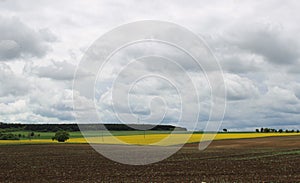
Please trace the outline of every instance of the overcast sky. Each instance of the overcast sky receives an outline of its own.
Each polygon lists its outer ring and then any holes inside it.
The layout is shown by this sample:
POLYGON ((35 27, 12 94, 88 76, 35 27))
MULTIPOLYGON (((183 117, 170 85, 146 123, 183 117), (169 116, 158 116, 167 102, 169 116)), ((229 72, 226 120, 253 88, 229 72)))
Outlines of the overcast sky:
MULTIPOLYGON (((247 1, 229 0, 219 1, 204 1, 194 0, 190 1, 168 0, 161 1, 155 0, 150 1, 140 0, 115 1, 107 0, 96 1, 70 0, 53 1, 47 0, 0 0, 0 122, 17 122, 32 123, 51 122, 68 123, 75 122, 75 117, 73 112, 72 91, 73 76, 77 66, 85 52, 92 44, 101 35, 122 24, 146 19, 167 21, 175 23, 185 27, 200 36, 207 44, 218 59, 223 70, 227 91, 227 107, 222 127, 234 130, 253 130, 258 127, 285 128, 300 128, 300 18, 299 14, 300 2, 296 0, 281 1, 277 0, 247 1)), ((160 121, 164 123, 176 121, 180 115, 180 98, 170 83, 154 78, 147 78, 142 82, 137 83, 131 94, 131 111, 122 110, 123 114, 132 112, 151 122, 160 121), (161 119, 161 111, 166 111, 164 119, 161 119)), ((164 48, 154 45, 145 44, 124 50, 114 57, 102 79, 98 80, 96 88, 97 92, 96 103, 101 120, 109 122, 117 121, 110 99, 112 92, 109 86, 124 59, 144 53, 149 53, 159 47, 172 53, 172 49, 164 48)), ((209 104, 209 88, 202 73, 195 73, 188 71, 193 77, 200 94, 199 99, 202 104, 199 121, 207 120, 209 104)), ((134 65, 122 78, 128 73, 137 74, 139 70, 144 69, 148 70, 161 68, 161 65, 147 62, 142 65, 134 65)), ((183 65, 189 68, 188 58, 178 55, 183 65)), ((193 101, 198 100, 191 98, 189 104, 191 112, 195 108, 193 101)), ((81 78, 88 77, 88 71, 79 71, 81 78)), ((186 127, 190 128, 190 123, 186 123, 186 127)))

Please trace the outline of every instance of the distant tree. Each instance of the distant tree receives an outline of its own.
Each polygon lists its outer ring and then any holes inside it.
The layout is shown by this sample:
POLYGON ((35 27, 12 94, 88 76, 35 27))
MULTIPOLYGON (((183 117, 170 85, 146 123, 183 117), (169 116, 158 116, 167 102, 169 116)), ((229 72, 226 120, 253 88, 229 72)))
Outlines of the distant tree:
POLYGON ((34 135, 34 132, 31 132, 30 135, 32 137, 34 137, 35 133, 34 135))
POLYGON ((289 133, 289 130, 287 129, 284 131, 287 133, 289 133))
POLYGON ((258 129, 256 129, 257 134, 259 132, 261 131, 258 129))
POLYGON ((296 131, 293 129, 290 131, 293 133, 296 131))
POLYGON ((295 132, 299 133, 299 130, 298 130, 295 132))
POLYGON ((265 133, 269 133, 270 131, 270 129, 268 128, 264 128, 264 130, 263 130, 265 133))
POLYGON ((57 132, 56 132, 54 137, 52 137, 52 140, 57 140, 59 142, 64 142, 69 139, 69 133, 65 131, 59 131, 57 132))
POLYGON ((223 131, 224 132, 228 132, 228 130, 224 128, 223 131))
POLYGON ((279 129, 278 132, 281 133, 283 132, 283 129, 279 129))
POLYGON ((261 127, 260 132, 264 132, 264 128, 262 128, 261 127))

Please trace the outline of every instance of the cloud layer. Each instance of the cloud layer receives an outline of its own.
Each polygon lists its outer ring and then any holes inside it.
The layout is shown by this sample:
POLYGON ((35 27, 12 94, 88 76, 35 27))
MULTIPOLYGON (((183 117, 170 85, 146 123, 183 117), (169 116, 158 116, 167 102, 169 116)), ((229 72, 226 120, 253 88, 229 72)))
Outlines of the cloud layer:
MULTIPOLYGON (((285 2, 269 0, 257 2, 251 1, 199 1, 193 0, 188 2, 178 1, 107 1, 93 1, 65 0, 54 3, 48 0, 38 2, 13 0, 0 2, 0 121, 33 123, 42 122, 75 122, 72 106, 72 82, 74 73, 77 69, 77 65, 87 49, 98 37, 119 25, 137 20, 154 19, 173 22, 186 27, 202 37, 215 55, 223 69, 227 90, 227 105, 223 127, 235 130, 252 130, 257 127, 300 128, 300 38, 298 34, 300 30, 298 14, 300 3, 292 0, 285 2)), ((195 72, 194 66, 187 56, 175 50, 164 45, 148 45, 144 44, 131 47, 120 52, 112 58, 111 64, 106 67, 102 77, 96 83, 96 93, 95 98, 97 109, 102 121, 113 122, 118 120, 112 107, 113 81, 118 75, 123 79, 119 81, 124 84, 139 73, 164 72, 167 76, 184 86, 186 80, 182 80, 184 74, 189 74, 200 96, 186 94, 182 97, 188 101, 188 111, 192 114, 200 112, 200 123, 199 128, 203 128, 211 107, 210 88, 203 72, 195 72), (178 68, 164 64, 153 62, 144 63, 138 62, 125 72, 118 74, 128 60, 156 52, 154 46, 162 54, 166 52, 168 57, 173 56, 185 68, 185 72, 181 74, 178 68), (196 111, 199 105, 200 111, 196 111)), ((149 77, 136 83, 129 96, 131 102, 129 107, 119 106, 125 116, 129 116, 132 112, 149 122, 173 123, 179 119, 181 110, 180 98, 170 83, 158 78, 149 77), (163 112, 164 118, 160 119, 163 112)), ((95 103, 82 96, 82 110, 90 108, 95 103)), ((78 67, 78 72, 83 81, 90 76, 89 71, 78 67)), ((193 122, 187 122, 186 127, 191 128, 193 122)), ((123 97, 127 97, 127 93, 118 93, 123 97)), ((167 36, 173 36, 169 32, 167 36)))

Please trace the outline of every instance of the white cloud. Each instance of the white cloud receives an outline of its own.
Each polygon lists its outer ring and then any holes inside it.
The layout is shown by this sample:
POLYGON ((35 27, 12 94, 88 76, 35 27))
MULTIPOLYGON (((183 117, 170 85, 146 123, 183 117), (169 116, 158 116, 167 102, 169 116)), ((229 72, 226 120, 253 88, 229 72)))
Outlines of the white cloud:
POLYGON ((4 63, 0 63, 0 86, 1 84, 0 91, 0 97, 11 96, 9 95, 15 96, 19 96, 28 94, 29 90, 30 90, 31 86, 27 79, 21 75, 18 75, 13 72, 10 67, 10 66, 4 63))
POLYGON ((258 96, 259 94, 258 88, 255 85, 253 81, 247 78, 232 74, 226 74, 225 77, 225 81, 227 92, 227 99, 230 100, 241 100, 250 99, 258 96))
POLYGON ((0 114, 2 115, 13 114, 13 115, 24 112, 25 110, 26 112, 26 101, 24 100, 19 100, 12 103, 8 103, 6 104, 4 103, 0 103, 0 114))

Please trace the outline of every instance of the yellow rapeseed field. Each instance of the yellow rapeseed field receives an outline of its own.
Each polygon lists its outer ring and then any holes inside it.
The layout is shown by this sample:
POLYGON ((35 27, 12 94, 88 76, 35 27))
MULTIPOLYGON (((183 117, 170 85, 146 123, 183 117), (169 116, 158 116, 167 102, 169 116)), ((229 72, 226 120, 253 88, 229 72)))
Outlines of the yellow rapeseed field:
MULTIPOLYGON (((86 139, 91 143, 116 144, 125 144, 148 145, 159 145, 163 146, 181 144, 198 142, 212 139, 217 140, 232 139, 255 138, 273 136, 281 136, 300 135, 300 134, 293 133, 295 134, 289 133, 234 133, 220 133, 215 135, 213 134, 170 134, 161 134, 141 135, 119 136, 96 137, 88 138, 86 139)), ((81 142, 82 144, 86 140, 82 138, 80 139, 71 139, 70 142, 81 142)))
MULTIPOLYGON (((232 139, 255 138, 273 136, 283 136, 300 135, 296 133, 220 133, 215 135, 213 134, 160 134, 138 135, 116 136, 93 137, 83 138, 72 138, 67 141, 67 143, 87 143, 87 142, 91 143, 112 144, 119 144, 152 145, 157 145, 164 146, 180 144, 198 142, 206 140, 214 139, 215 140, 232 139)), ((0 140, 0 144, 40 144, 59 143, 50 139, 33 139, 31 140, 0 140)))
POLYGON ((27 140, 0 140, 0 144, 43 144, 54 143, 58 143, 55 141, 50 140, 52 139, 35 139, 29 140, 25 139, 27 140))

